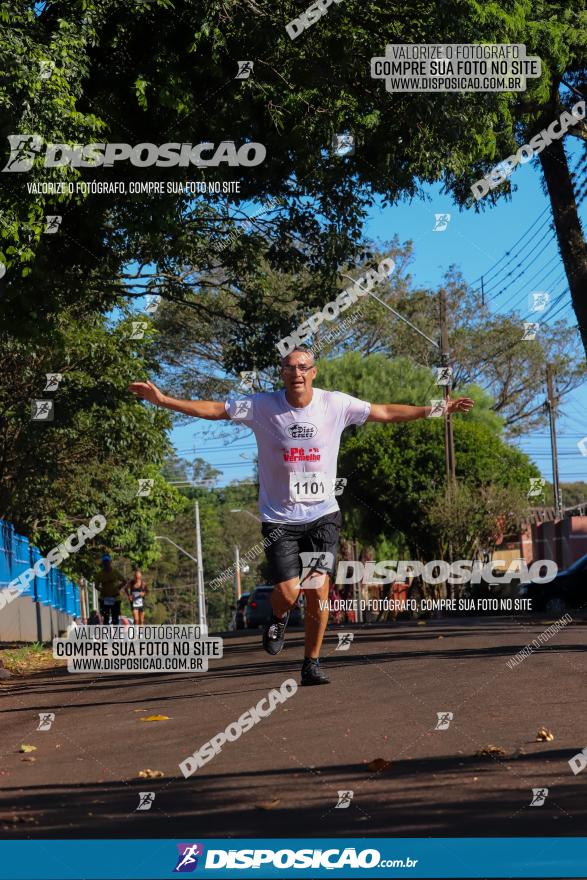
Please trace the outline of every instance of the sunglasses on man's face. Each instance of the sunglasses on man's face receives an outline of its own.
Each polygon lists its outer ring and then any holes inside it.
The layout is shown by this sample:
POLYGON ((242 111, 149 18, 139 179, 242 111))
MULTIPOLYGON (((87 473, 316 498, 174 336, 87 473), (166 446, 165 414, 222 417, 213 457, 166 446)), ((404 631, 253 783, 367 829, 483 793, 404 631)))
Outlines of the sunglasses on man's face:
POLYGON ((313 365, 307 366, 309 365, 284 365, 282 368, 285 372, 292 373, 298 370, 303 374, 305 374, 312 369, 313 369, 313 365))

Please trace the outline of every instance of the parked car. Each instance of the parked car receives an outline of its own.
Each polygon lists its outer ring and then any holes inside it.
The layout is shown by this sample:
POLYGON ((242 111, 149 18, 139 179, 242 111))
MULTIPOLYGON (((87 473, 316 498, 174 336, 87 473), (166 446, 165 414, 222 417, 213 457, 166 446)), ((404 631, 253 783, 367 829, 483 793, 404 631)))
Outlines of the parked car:
POLYGON ((250 596, 250 591, 242 593, 237 603, 231 624, 231 630, 240 630, 245 628, 244 611, 250 596))
POLYGON ((587 554, 577 560, 567 569, 559 572, 552 581, 545 583, 531 582, 527 584, 526 597, 532 600, 532 610, 544 611, 555 616, 559 616, 571 608, 584 607, 587 600, 587 554))
MULTIPOLYGON (((256 587, 251 594, 244 610, 244 620, 246 628, 256 628, 263 626, 271 620, 272 611, 271 606, 271 593, 274 587, 270 585, 262 585, 256 587)), ((299 599, 290 614, 289 623, 290 626, 301 626, 303 623, 303 611, 301 603, 299 599)))

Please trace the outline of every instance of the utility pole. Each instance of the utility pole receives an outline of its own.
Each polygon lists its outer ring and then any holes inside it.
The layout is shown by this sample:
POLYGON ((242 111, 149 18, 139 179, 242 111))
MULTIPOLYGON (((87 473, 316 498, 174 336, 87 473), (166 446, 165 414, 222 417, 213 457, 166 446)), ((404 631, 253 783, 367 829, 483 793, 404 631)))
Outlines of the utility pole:
MULTIPOLYGON (((451 415, 446 411, 444 417, 445 439, 445 460, 447 483, 449 485, 456 479, 455 458, 454 445, 451 415)), ((441 342, 441 367, 449 367, 449 353, 446 296, 445 289, 440 289, 440 320, 441 342)), ((450 398, 451 381, 443 386, 445 406, 447 410, 450 398)))
POLYGON ((196 500, 195 503, 196 546, 197 566, 197 587, 198 609, 198 621, 201 626, 205 627, 207 626, 203 571, 203 563, 201 541, 199 510, 199 504, 196 500))
POLYGON ((240 549, 238 545, 234 545, 234 560, 235 570, 234 577, 235 595, 236 603, 237 605, 241 595, 241 582, 240 559, 240 549))
POLYGON ((547 394, 546 406, 549 416, 553 480, 553 486, 555 513, 556 519, 562 519, 563 513, 562 495, 560 486, 556 434, 556 426, 554 406, 556 401, 553 388, 553 372, 551 364, 547 364, 546 372, 547 394))

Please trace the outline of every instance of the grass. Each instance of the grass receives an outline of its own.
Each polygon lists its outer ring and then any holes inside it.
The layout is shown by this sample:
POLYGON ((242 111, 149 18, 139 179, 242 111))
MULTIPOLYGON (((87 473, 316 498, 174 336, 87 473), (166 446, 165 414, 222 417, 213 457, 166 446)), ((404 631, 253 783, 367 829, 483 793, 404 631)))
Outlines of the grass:
POLYGON ((51 645, 36 642, 24 645, 16 643, 5 645, 0 645, 0 659, 6 669, 16 675, 21 675, 63 665, 67 662, 53 659, 51 645))

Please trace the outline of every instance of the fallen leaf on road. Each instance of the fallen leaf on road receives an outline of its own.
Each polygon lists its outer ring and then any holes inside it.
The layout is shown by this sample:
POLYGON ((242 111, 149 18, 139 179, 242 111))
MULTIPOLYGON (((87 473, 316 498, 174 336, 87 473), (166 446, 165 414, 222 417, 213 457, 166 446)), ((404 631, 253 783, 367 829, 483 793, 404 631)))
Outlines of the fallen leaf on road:
POLYGON ((138 772, 138 778, 158 778, 165 777, 163 771, 150 769, 151 768, 147 768, 138 772))
POLYGON ((20 747, 19 752, 24 753, 28 753, 37 750, 37 747, 33 745, 23 744, 20 747))
POLYGON ((21 757, 21 761, 26 762, 34 762, 37 760, 36 757, 32 756, 26 756, 22 758, 21 757))
POLYGON ((263 810, 270 810, 275 809, 280 802, 280 799, 273 799, 275 800, 260 802, 254 806, 257 808, 263 810))
POLYGON ((505 756, 507 752, 502 748, 493 744, 489 744, 481 749, 475 753, 476 757, 482 757, 505 756))
POLYGON ((418 626, 423 626, 427 625, 427 622, 423 620, 418 620, 417 623, 418 626))
POLYGON ((153 715, 147 716, 138 720, 145 722, 153 722, 158 721, 169 720, 169 716, 161 715, 153 715))
POLYGON ((553 741, 554 737, 553 733, 545 727, 541 727, 538 731, 536 735, 536 742, 543 741, 553 741))
POLYGON ((390 769, 392 762, 381 758, 373 759, 373 760, 367 764, 367 768, 371 771, 375 772, 390 769))

